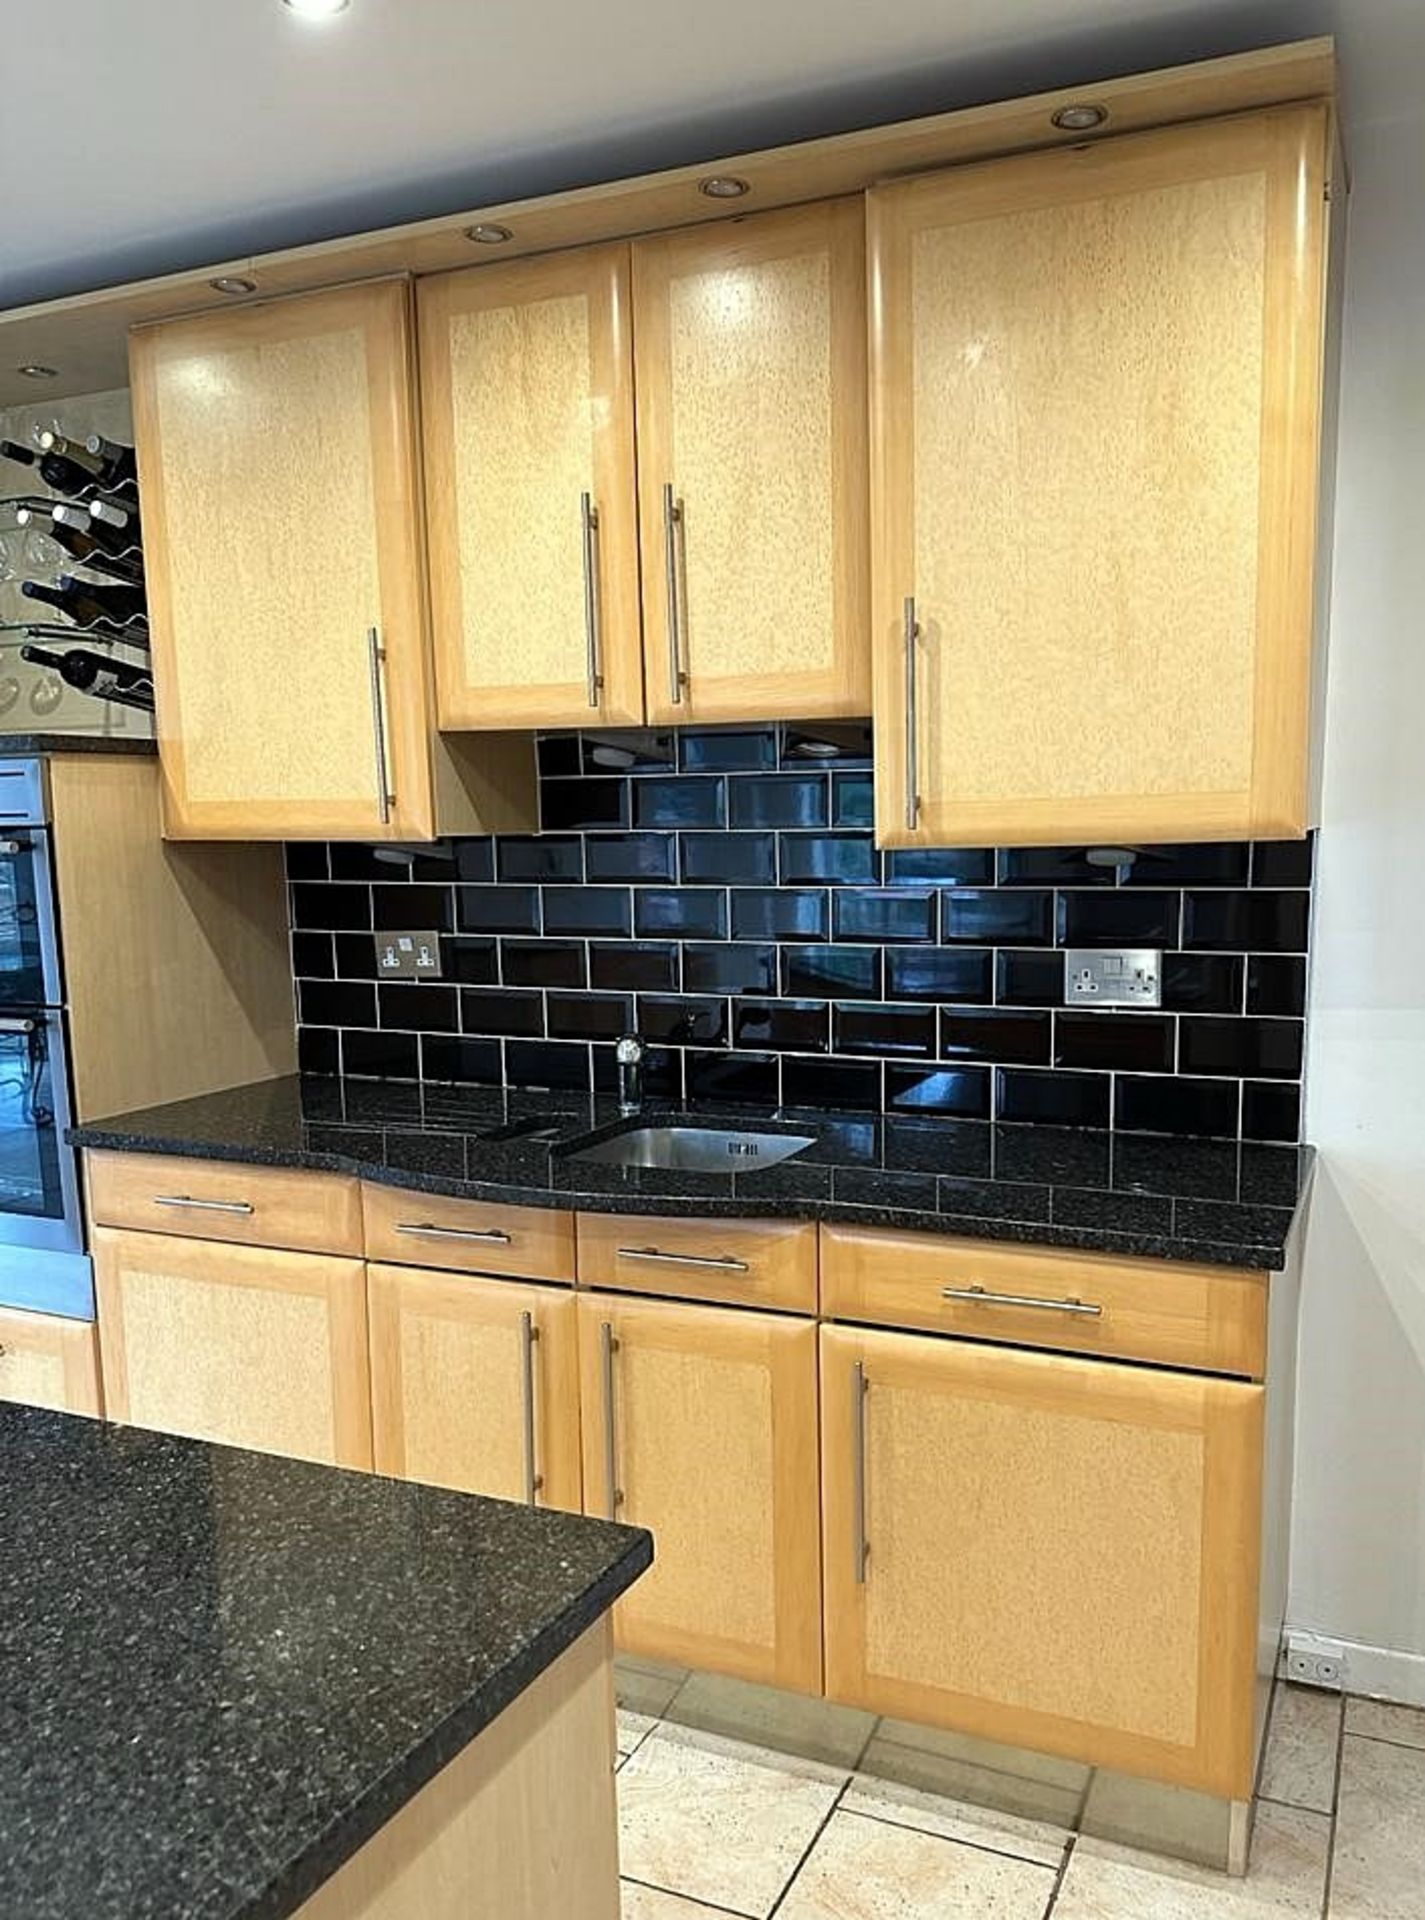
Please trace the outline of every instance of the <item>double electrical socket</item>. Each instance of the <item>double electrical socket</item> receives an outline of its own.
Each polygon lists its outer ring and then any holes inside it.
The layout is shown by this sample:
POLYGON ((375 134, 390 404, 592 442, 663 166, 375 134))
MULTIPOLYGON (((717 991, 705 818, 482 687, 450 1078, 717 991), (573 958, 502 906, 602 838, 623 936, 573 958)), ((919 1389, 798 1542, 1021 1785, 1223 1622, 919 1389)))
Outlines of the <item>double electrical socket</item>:
POLYGON ((1336 1691, 1344 1690, 1348 1664, 1343 1644, 1328 1638, 1303 1632, 1292 1632, 1287 1635, 1281 1665, 1283 1674, 1288 1680, 1301 1684, 1336 1691))
POLYGON ((1162 950, 1131 949, 1068 948, 1064 957, 1064 1003, 1072 1007, 1160 1007, 1161 1001, 1162 950))
POLYGON ((383 932, 375 936, 377 970, 380 978, 420 978, 437 979, 443 976, 439 933, 434 931, 410 932, 383 932))

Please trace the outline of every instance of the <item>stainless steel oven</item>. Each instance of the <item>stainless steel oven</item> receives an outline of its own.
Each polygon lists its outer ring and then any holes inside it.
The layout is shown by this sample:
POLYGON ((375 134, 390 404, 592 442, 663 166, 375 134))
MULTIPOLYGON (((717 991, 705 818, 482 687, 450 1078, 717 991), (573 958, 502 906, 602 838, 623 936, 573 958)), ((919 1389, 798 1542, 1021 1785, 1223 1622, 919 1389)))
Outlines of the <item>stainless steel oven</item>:
POLYGON ((44 763, 36 759, 0 760, 0 1304, 93 1318, 92 1268, 87 1257, 76 1153, 64 1141, 70 1118, 70 1086, 62 961, 52 876, 44 763))

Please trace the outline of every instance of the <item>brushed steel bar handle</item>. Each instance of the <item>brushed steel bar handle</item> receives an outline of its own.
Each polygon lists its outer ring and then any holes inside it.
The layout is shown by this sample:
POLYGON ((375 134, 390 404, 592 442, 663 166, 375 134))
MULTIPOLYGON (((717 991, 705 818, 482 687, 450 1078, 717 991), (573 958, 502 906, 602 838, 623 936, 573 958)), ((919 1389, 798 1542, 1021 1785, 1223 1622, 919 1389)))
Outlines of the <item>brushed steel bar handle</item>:
POLYGON ((0 840, 0 855, 12 856, 28 849, 18 840, 0 840))
POLYGON ((749 1263, 734 1256, 708 1256, 689 1253, 669 1252, 653 1248, 618 1247, 617 1252, 619 1258, 739 1272, 749 1272, 749 1263))
POLYGON ((866 1399, 869 1388, 864 1363, 857 1361, 853 1367, 853 1530, 854 1578, 857 1585, 864 1585, 870 1548, 867 1536, 866 1505, 866 1399))
POLYGON ((535 1345, 540 1336, 531 1312, 523 1311, 520 1316, 523 1432, 525 1470, 526 1504, 534 1506, 543 1481, 537 1469, 535 1383, 535 1345))
POLYGON ((386 654, 381 642, 379 629, 373 625, 367 632, 377 783, 379 819, 383 825, 389 824, 394 796, 391 792, 388 775, 385 702, 382 669, 386 654))
POLYGON ((0 1033, 26 1034, 34 1031, 37 1024, 34 1019, 21 1016, 8 1016, 0 1019, 0 1033))
POLYGON ((669 690, 671 703, 679 706, 683 701, 683 689, 688 680, 683 661, 682 617, 679 578, 679 538, 684 526, 684 508, 676 498, 673 484, 667 483, 663 488, 669 667, 669 690))
POLYGON ((618 1345, 612 1323, 602 1322, 600 1329, 601 1354, 605 1425, 605 1465, 607 1496, 607 1518, 615 1520, 625 1497, 618 1485, 615 1390, 615 1356, 618 1345))
POLYGON ((592 709, 598 710, 603 685, 601 616, 598 547, 599 514, 590 493, 586 491, 581 494, 581 511, 586 652, 587 704, 592 709))
POLYGON ((499 1229, 474 1230, 440 1225, 432 1222, 418 1223, 403 1223, 397 1223, 396 1231, 400 1234, 433 1239, 444 1239, 485 1244, 510 1245, 512 1237, 509 1233, 499 1229))
POLYGON ((917 653, 920 630, 916 615, 915 596, 906 596, 903 606, 905 664, 905 724, 906 828, 913 831, 917 827, 920 807, 918 754, 919 750, 917 666, 917 653))
POLYGON ((252 1204, 240 1201, 226 1201, 203 1199, 185 1195, 154 1195, 153 1205, 170 1208, 215 1212, 229 1215, 250 1216, 254 1211, 252 1204))
POLYGON ((1044 1310, 1099 1318, 1104 1311, 1100 1304, 1083 1302, 1076 1297, 1059 1298, 1041 1297, 987 1291, 983 1286, 974 1285, 966 1287, 947 1287, 942 1289, 942 1298, 981 1305, 1044 1310))

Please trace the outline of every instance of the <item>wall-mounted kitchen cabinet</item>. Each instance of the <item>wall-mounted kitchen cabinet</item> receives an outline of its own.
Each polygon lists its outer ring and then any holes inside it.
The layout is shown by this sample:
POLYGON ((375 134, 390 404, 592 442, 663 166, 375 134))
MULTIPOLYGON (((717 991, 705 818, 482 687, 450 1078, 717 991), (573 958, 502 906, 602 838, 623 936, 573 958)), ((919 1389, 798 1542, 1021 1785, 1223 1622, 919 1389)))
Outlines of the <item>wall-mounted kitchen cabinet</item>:
POLYGON ((419 283, 420 352, 438 705, 441 725, 457 728, 641 723, 643 706, 638 574, 628 247, 619 245, 437 276, 419 283))
POLYGON ((889 845, 1150 841, 1301 834, 1309 823, 1311 701, 1323 381, 1329 110, 1324 103, 1104 140, 895 183, 870 192, 873 593, 878 832, 889 845))
POLYGON ((494 830, 533 823, 532 764, 527 741, 446 742, 435 733, 429 671, 422 500, 415 432, 409 284, 390 279, 191 317, 136 330, 130 349, 167 832, 171 837, 425 839, 440 831, 494 830))

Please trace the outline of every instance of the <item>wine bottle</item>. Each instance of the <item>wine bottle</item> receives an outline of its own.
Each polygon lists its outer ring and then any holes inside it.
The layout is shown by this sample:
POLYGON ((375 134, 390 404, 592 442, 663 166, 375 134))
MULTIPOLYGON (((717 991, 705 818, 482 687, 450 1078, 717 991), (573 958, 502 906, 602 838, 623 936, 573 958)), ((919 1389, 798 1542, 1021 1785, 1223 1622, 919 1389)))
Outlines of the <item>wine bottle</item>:
POLYGON ((137 482, 136 451, 131 445, 113 441, 96 432, 86 437, 85 448, 88 455, 98 458, 102 462, 100 485, 114 487, 137 482))
POLYGON ((86 649, 74 647, 61 654, 36 645, 24 645, 20 651, 23 660, 52 669, 69 685, 95 697, 151 713, 154 707, 153 680, 150 672, 123 661, 112 660, 86 649))
POLYGON ((47 511, 37 506, 19 507, 15 517, 21 527, 34 527, 86 568, 135 587, 141 587, 144 575, 141 553, 136 549, 127 554, 117 555, 93 536, 83 508, 58 504, 47 511))
POLYGON ((77 580, 73 575, 61 574, 53 587, 30 579, 19 583, 22 596, 55 608, 82 628, 147 640, 144 594, 139 588, 115 583, 90 583, 77 580))
POLYGON ((37 454, 34 450, 9 440, 0 440, 0 455, 20 465, 37 469, 43 482, 55 491, 78 499, 91 492, 96 483, 94 474, 62 454, 52 451, 37 454))
POLYGON ((54 429, 45 429, 38 434, 38 443, 42 454, 61 458, 70 462, 88 475, 88 485, 100 484, 104 465, 102 459, 90 454, 84 444, 70 439, 54 429))
MULTIPOLYGON (((68 529, 86 544, 90 555, 84 563, 115 578, 141 582, 144 572, 142 550, 134 541, 131 533, 116 528, 93 515, 87 506, 76 503, 56 503, 49 516, 56 525, 68 529)), ((56 534, 55 538, 78 558, 78 548, 56 534)))
POLYGON ((126 545, 141 541, 141 516, 136 498, 110 498, 98 493, 83 503, 91 519, 126 536, 126 545))

